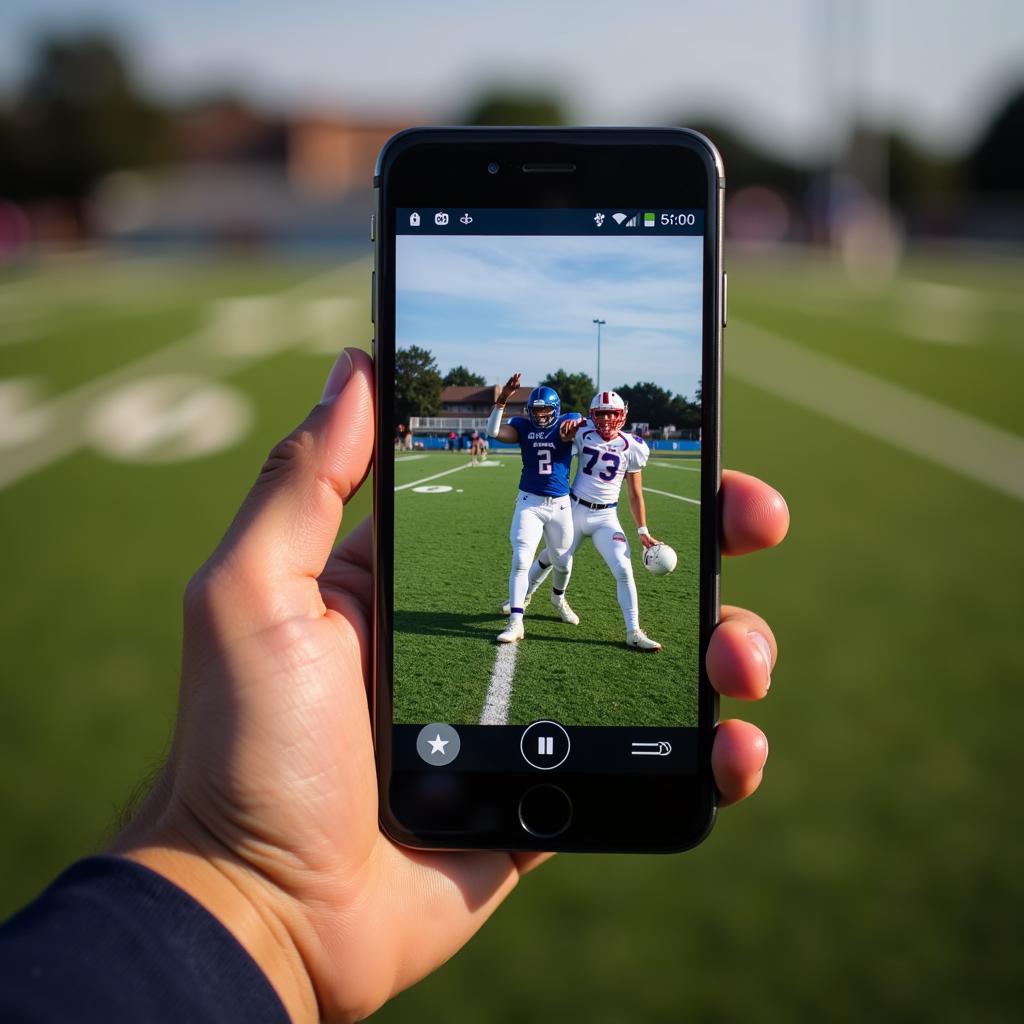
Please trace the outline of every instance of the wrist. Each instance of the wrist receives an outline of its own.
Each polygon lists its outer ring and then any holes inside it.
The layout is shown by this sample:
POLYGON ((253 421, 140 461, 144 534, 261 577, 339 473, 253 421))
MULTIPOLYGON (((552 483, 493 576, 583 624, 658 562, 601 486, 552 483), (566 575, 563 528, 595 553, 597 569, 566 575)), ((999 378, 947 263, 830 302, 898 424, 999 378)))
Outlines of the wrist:
POLYGON ((290 901, 226 848, 210 840, 217 849, 208 851, 184 832, 164 830, 162 834, 138 839, 125 848, 116 843, 112 852, 158 873, 196 900, 227 929, 252 958, 273 987, 293 1022, 319 1020, 318 1005, 312 982, 293 936, 295 922, 290 924, 290 901))
POLYGON ((642 537, 645 536, 650 536, 650 530, 645 526, 639 526, 637 529, 637 534, 642 537))

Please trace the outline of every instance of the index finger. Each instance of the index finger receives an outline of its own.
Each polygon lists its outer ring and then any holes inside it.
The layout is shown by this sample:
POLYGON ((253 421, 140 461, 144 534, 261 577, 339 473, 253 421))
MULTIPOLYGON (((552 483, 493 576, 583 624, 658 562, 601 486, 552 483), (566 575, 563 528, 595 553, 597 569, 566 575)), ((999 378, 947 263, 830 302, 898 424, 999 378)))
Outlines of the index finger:
POLYGON ((790 518, 787 504, 781 494, 772 487, 755 477, 734 470, 724 470, 722 476, 721 499, 722 549, 725 555, 740 555, 775 546, 783 540, 788 530, 790 518))

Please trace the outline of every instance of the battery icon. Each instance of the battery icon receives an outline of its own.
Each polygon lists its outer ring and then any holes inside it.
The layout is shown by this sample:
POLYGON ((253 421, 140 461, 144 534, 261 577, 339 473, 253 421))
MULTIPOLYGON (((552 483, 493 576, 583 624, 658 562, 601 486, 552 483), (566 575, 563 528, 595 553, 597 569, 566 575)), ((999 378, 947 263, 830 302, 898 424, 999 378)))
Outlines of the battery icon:
POLYGON ((645 212, 644 217, 644 228, 653 228, 655 225, 655 214, 652 212, 645 212))

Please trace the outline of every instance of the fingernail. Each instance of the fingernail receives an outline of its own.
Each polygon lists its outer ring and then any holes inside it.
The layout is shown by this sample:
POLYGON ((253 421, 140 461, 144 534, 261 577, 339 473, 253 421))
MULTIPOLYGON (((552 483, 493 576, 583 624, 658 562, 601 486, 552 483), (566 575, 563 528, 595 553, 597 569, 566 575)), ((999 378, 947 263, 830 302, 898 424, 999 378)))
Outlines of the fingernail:
POLYGON ((766 693, 770 688, 771 682, 771 648, 766 638, 758 632, 754 631, 749 631, 747 635, 756 650, 760 656, 764 664, 766 681, 765 688, 766 693))
POLYGON ((320 404, 325 405, 330 404, 336 399, 347 383, 351 375, 353 368, 352 358, 346 348, 339 355, 328 376, 324 386, 320 404))

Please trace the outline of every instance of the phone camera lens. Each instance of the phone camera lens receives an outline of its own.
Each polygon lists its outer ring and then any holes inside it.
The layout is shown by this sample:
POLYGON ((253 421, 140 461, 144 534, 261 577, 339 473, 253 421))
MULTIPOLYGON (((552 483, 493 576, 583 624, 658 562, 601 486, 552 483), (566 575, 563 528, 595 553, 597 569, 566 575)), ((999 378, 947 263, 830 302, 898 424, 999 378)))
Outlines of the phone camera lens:
POLYGON ((487 169, 490 174, 494 175, 498 173, 499 169, 499 164, 495 162, 490 162, 487 169))

